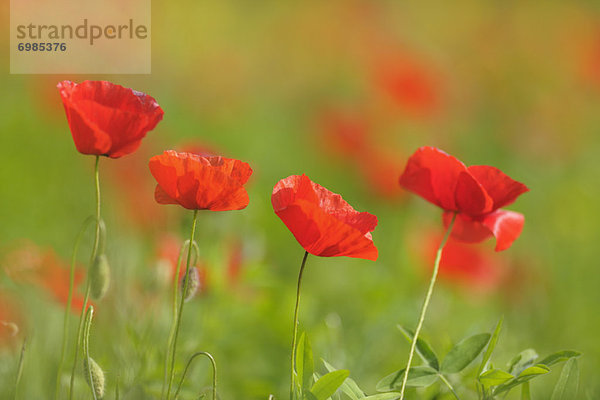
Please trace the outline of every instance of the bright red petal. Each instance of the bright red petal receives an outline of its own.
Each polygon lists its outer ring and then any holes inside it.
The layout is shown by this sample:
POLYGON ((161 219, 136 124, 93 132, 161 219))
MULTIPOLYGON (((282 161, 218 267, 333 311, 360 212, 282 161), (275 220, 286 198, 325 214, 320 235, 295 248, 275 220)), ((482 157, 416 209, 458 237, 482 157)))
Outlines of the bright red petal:
POLYGON ((236 210, 244 208, 248 205, 249 201, 248 195, 242 183, 247 181, 252 172, 249 165, 238 160, 215 157, 206 158, 190 153, 180 153, 170 150, 151 158, 149 165, 151 172, 161 189, 155 192, 156 201, 163 204, 170 204, 174 201, 188 209, 206 209, 214 211, 236 210))
POLYGON ((78 150, 85 154, 105 155, 113 158, 117 158, 135 151, 139 146, 146 133, 154 128, 163 117, 163 111, 151 96, 105 81, 85 81, 79 84, 68 81, 62 81, 58 85, 75 144, 78 150))
POLYGON ((355 211, 352 207, 339 196, 312 182, 303 174, 302 176, 291 176, 278 182, 273 191, 272 202, 274 210, 305 250, 312 254, 325 257, 338 256, 345 256, 375 260, 378 254, 370 233, 377 223, 376 217, 368 213, 355 211))
MULTIPOLYGON (((455 221, 451 234, 454 239, 464 242, 473 243, 477 243, 487 239, 493 236, 489 229, 478 220, 467 215, 458 214, 455 221)), ((444 225, 447 229, 452 218, 453 212, 445 212, 443 216, 444 225)))
POLYGON ((311 182, 313 189, 319 200, 319 206, 324 212, 329 214, 344 223, 356 229, 364 235, 365 234, 374 230, 378 222, 377 217, 367 212, 357 212, 351 205, 344 201, 341 195, 332 192, 318 184, 311 182))
POLYGON ((234 159, 230 159, 218 156, 212 156, 208 157, 205 157, 213 167, 216 167, 226 175, 238 181, 242 185, 246 183, 252 174, 253 172, 250 166, 246 163, 239 160, 234 159))
POLYGON ((160 185, 156 185, 155 192, 155 199, 157 203, 162 204, 178 204, 177 201, 169 196, 160 185))
POLYGON ((405 169, 399 181, 401 186, 446 210, 456 210, 457 208, 455 197, 455 192, 458 179, 460 173, 466 171, 465 165, 457 159, 436 148, 430 147, 420 147, 409 159, 405 169))
MULTIPOLYGON (((473 243, 480 242, 493 236, 496 238, 496 251, 501 251, 509 248, 520 234, 524 224, 524 216, 516 212, 505 210, 497 210, 482 217, 474 218, 462 214, 458 214, 451 234, 452 237, 460 241, 473 243)), ((447 228, 452 217, 452 212, 445 212, 443 216, 444 224, 447 228)))
POLYGON ((501 251, 509 248, 512 244, 521 234, 524 224, 524 217, 522 214, 515 212, 501 209, 493 212, 485 216, 483 223, 493 234, 496 238, 496 251, 501 251))
POLYGON ((494 202, 493 210, 506 206, 514 202, 519 195, 529 191, 526 185, 514 180, 495 167, 487 166, 471 166, 467 169, 473 176, 485 189, 494 202))
POLYGON ((464 171, 459 174, 456 187, 456 204, 460 212, 468 215, 475 216, 492 211, 493 201, 482 186, 482 185, 478 183, 472 175, 465 171, 464 171))

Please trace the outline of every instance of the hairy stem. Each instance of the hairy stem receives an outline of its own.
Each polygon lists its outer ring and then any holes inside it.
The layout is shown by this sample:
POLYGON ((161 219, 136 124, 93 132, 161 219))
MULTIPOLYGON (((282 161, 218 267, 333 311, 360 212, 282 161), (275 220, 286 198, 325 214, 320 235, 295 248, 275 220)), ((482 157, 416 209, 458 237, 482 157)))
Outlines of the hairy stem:
POLYGON ((16 400, 17 399, 18 389, 21 378, 23 372, 24 360, 26 349, 27 338, 25 338, 22 345, 19 358, 15 380, 14 395, 14 400, 16 400))
POLYGON ((440 374, 438 375, 442 381, 448 388, 452 393, 457 400, 461 400, 460 399, 454 388, 451 384, 443 374, 440 374))
MULTIPOLYGON (((177 342, 179 332, 181 324, 182 314, 185 301, 185 298, 182 293, 179 308, 177 314, 177 319, 171 354, 171 360, 170 373, 167 391, 167 400, 171 399, 170 398, 172 383, 174 376, 175 362, 177 342)), ((194 243, 194 238, 196 226, 198 210, 194 210, 193 219, 186 263, 186 270, 183 288, 187 288, 189 279, 189 272, 192 250, 192 243, 194 243)))
POLYGON ((89 353, 89 338, 94 309, 94 307, 90 305, 85 315, 85 319, 83 331, 83 356, 87 364, 88 376, 86 377, 89 381, 89 384, 94 400, 97 400, 96 391, 94 386, 94 382, 92 374, 92 371, 89 353))
MULTIPOLYGON (((165 359, 163 383, 161 391, 161 399, 164 398, 167 382, 169 375, 169 363, 173 338, 175 333, 177 318, 177 312, 178 308, 177 306, 179 277, 182 258, 186 248, 189 249, 190 240, 186 240, 182 246, 179 253, 176 265, 176 269, 173 281, 172 309, 173 313, 173 318, 167 343, 165 359)), ((194 241, 192 244, 196 254, 195 260, 197 261, 199 254, 199 249, 197 244, 194 241)))
POLYGON ((198 356, 203 355, 207 357, 210 361, 212 366, 213 371, 212 390, 212 400, 217 400, 217 369, 216 362, 214 358, 210 353, 206 352, 197 352, 191 356, 185 368, 183 373, 179 384, 174 396, 174 399, 177 400, 180 391, 186 375, 188 370, 191 365, 192 361, 198 356))
POLYGON ((400 400, 404 400, 404 395, 411 365, 419 335, 423 325, 427 309, 432 295, 436 280, 443 249, 452 230, 457 215, 455 212, 437 251, 433 271, 427 292, 422 306, 419 319, 411 344, 407 365, 405 370, 400 393, 400 400))
POLYGON ((73 250, 71 260, 69 289, 63 324, 63 340, 60 360, 57 372, 55 399, 58 399, 60 390, 60 379, 62 372, 67 344, 68 344, 68 327, 71 310, 75 275, 75 267, 77 255, 82 238, 90 223, 94 221, 94 217, 90 215, 84 222, 77 236, 73 250))
POLYGON ((72 400, 73 396, 74 377, 77 363, 79 349, 81 344, 81 336, 85 313, 87 308, 87 304, 89 299, 90 289, 91 284, 89 270, 94 261, 98 251, 100 239, 101 222, 100 217, 101 203, 99 177, 99 164, 100 156, 96 156, 95 165, 95 181, 96 203, 96 218, 95 237, 89 264, 88 268, 86 288, 78 326, 74 360, 71 375, 69 393, 69 400, 72 400))
POLYGON ((294 312, 294 320, 292 341, 291 358, 291 367, 290 390, 290 400, 293 400, 295 391, 296 382, 296 371, 295 367, 296 349, 297 336, 298 324, 298 316, 300 296, 301 288, 301 284, 303 273, 306 263, 307 258, 309 253, 305 251, 301 265, 298 278, 297 285, 296 300, 294 312))

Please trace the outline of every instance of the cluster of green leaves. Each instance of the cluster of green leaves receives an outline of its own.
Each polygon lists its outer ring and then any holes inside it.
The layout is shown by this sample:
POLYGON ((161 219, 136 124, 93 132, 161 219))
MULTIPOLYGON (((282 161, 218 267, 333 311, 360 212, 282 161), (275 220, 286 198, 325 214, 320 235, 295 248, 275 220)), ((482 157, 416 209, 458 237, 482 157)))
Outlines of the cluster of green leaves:
MULTIPOLYGON (((529 381, 535 378, 549 373, 551 366, 563 361, 567 361, 552 395, 552 400, 565 400, 575 398, 577 393, 579 377, 576 359, 581 353, 567 350, 554 353, 538 361, 538 354, 532 349, 524 350, 511 360, 506 371, 495 367, 491 364, 490 359, 498 340, 502 325, 502 318, 492 334, 486 333, 477 334, 464 339, 456 344, 448 353, 441 363, 433 349, 424 339, 418 337, 416 349, 424 364, 410 368, 407 381, 407 388, 424 388, 430 386, 439 380, 445 385, 455 398, 460 399, 457 390, 452 386, 449 375, 461 373, 485 350, 475 376, 475 386, 479 399, 486 400, 495 400, 501 395, 506 396, 510 390, 518 386, 522 388, 521 399, 526 400, 531 400, 529 381)), ((405 368, 383 378, 377 385, 377 391, 391 393, 400 389, 404 378, 405 368)), ((409 342, 413 340, 413 332, 399 325, 399 328, 409 342)), ((469 383, 463 379, 464 385, 459 389, 468 389, 469 383)))
MULTIPOLYGON (((412 390, 429 387, 438 382, 447 387, 448 395, 460 400, 459 394, 465 392, 477 393, 479 400, 493 400, 503 398, 513 389, 521 386, 521 400, 531 400, 529 381, 533 379, 549 373, 551 366, 566 361, 552 395, 551 400, 566 400, 576 398, 579 381, 577 358, 580 352, 567 350, 554 353, 540 360, 535 350, 526 349, 513 358, 505 370, 494 367, 490 360, 497 343, 502 326, 500 319, 493 333, 481 333, 470 336, 458 342, 448 353, 441 362, 430 344, 422 338, 418 338, 416 347, 417 353, 423 361, 422 365, 411 367, 409 371, 406 386, 412 390), (481 360, 475 373, 462 373, 483 353, 481 360), (454 387, 451 382, 460 382, 460 386, 454 387)), ((327 373, 321 376, 314 371, 314 362, 312 350, 307 336, 303 332, 297 346, 296 361, 297 381, 295 399, 302 400, 325 400, 340 399, 361 400, 395 400, 400 398, 400 391, 405 372, 405 368, 388 375, 379 381, 376 387, 378 394, 366 395, 356 382, 349 377, 349 370, 339 370, 323 360, 327 373)), ((410 343, 414 336, 414 332, 402 326, 397 326, 410 343)))
POLYGON ((360 389, 357 383, 349 377, 349 371, 344 369, 337 369, 324 360, 322 360, 327 372, 322 376, 318 373, 314 371, 314 361, 313 354, 309 339, 303 332, 297 345, 296 360, 296 367, 297 385, 294 395, 297 400, 331 400, 340 398, 340 392, 344 394, 349 398, 353 400, 394 400, 400 397, 397 393, 384 393, 367 396, 364 391, 360 389))

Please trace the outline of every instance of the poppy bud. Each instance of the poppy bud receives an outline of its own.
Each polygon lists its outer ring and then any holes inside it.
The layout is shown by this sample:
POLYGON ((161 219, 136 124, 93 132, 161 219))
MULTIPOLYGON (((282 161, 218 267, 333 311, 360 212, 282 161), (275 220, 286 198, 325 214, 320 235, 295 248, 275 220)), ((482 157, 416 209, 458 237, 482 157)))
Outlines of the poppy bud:
POLYGON ((88 363, 88 360, 85 356, 83 362, 85 379, 91 387, 90 378, 90 374, 93 383, 93 387, 96 397, 98 400, 102 399, 105 393, 105 380, 104 373, 99 365, 90 357, 89 360, 89 366, 88 363))
POLYGON ((92 298, 96 300, 102 299, 106 293, 108 289, 110 281, 110 268, 106 256, 102 254, 96 257, 92 265, 90 272, 90 293, 92 298))
POLYGON ((186 278, 186 275, 183 276, 180 283, 180 287, 183 294, 184 300, 186 302, 192 299, 198 290, 200 283, 199 274, 197 268, 191 267, 189 270, 189 276, 188 281, 187 288, 184 289, 185 282, 186 278))

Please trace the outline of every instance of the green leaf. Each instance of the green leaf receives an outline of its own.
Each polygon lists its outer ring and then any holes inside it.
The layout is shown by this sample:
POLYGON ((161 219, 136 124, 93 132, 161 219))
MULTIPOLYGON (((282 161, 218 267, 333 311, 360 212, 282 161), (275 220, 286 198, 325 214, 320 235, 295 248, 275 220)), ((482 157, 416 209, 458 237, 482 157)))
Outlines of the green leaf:
POLYGON ((321 377, 313 386, 310 390, 310 394, 311 392, 317 400, 325 400, 332 396, 343 383, 349 375, 349 370, 338 370, 336 371, 330 372, 321 377))
MULTIPOLYGON (((438 377, 438 371, 430 367, 424 366, 410 367, 406 387, 425 387, 430 385, 436 381, 438 377)), ((405 368, 401 370, 393 373, 385 377, 377 383, 376 390, 380 392, 388 392, 394 390, 400 390, 403 382, 405 368)))
POLYGON ((475 335, 463 340, 453 347, 443 360, 441 370, 446 373, 455 373, 459 372, 465 368, 479 355, 490 339, 491 335, 487 333, 483 333, 475 335))
POLYGON ((493 393, 494 396, 509 390, 534 378, 548 373, 551 370, 546 366, 541 364, 537 364, 523 370, 517 377, 506 383, 498 386, 493 393))
POLYGON ((538 355, 535 350, 531 349, 526 349, 513 358, 509 364, 509 372, 515 375, 519 375, 522 371, 531 366, 538 357, 538 355))
POLYGON ((537 363, 542 364, 547 366, 551 366, 557 363, 568 360, 572 358, 578 357, 582 354, 580 352, 568 350, 557 352, 546 357, 542 360, 537 363))
POLYGON ((493 351, 497 343, 501 329, 503 324, 504 316, 502 316, 498 322, 490 340, 488 344, 481 363, 477 373, 478 377, 481 374, 485 367, 491 357, 493 351))
POLYGON ((579 372, 576 358, 570 358, 563 367, 561 374, 552 394, 551 400, 567 400, 576 398, 579 386, 579 372))
POLYGON ((306 400, 319 400, 309 391, 304 393, 304 396, 306 400))
POLYGON ((493 369, 485 372, 479 376, 479 381, 487 388, 494 386, 497 386, 506 382, 514 378, 514 376, 504 371, 497 369, 493 369))
POLYGON ((400 398, 400 393, 394 392, 390 392, 388 393, 382 393, 368 396, 363 399, 365 400, 396 400, 400 398))
MULTIPOLYGON (((432 368, 439 371, 439 362, 437 357, 435 353, 429 344, 423 339, 420 336, 417 340, 416 349, 418 354, 422 359, 426 363, 432 368)), ((411 344, 414 336, 414 332, 400 325, 396 325, 400 330, 408 341, 411 344)))
MULTIPOLYGON (((348 377, 340 387, 340 390, 353 400, 365 399, 365 394, 359 387, 355 381, 348 377)), ((326 361, 322 359, 323 362, 326 368, 329 372, 333 372, 337 369, 326 361)))
POLYGON ((303 332, 298 342, 296 353, 296 369, 298 378, 298 382, 301 386, 303 393, 308 392, 312 383, 312 377, 314 370, 314 365, 312 349, 307 336, 303 332))

